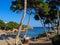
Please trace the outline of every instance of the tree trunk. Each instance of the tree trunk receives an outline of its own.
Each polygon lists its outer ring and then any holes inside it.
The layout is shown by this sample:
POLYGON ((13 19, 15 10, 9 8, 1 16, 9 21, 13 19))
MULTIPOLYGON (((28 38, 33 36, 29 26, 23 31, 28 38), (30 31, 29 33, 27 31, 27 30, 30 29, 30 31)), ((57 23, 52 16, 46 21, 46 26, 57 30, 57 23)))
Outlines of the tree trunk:
POLYGON ((52 29, 51 30, 51 25, 52 24, 48 23, 49 30, 47 31, 51 31, 52 29))
POLYGON ((21 22, 19 27, 17 36, 16 37, 16 43, 17 43, 22 40, 19 40, 19 36, 21 31, 24 20, 26 16, 26 12, 27 6, 27 0, 25 0, 24 3, 24 15, 22 17, 21 22))
POLYGON ((46 32, 47 40, 49 40, 49 37, 45 27, 45 23, 43 26, 44 28, 45 34, 46 32))
POLYGON ((58 27, 57 34, 60 35, 60 24, 59 15, 59 11, 57 11, 58 19, 58 27))
MULTIPOLYGON (((49 40, 48 34, 45 27, 45 24, 42 23, 42 20, 41 23, 44 29, 45 34, 46 32, 47 40, 49 40)), ((38 19, 41 20, 40 16, 38 15, 36 15, 40 18, 38 19)))
POLYGON ((26 36, 29 26, 31 17, 31 13, 30 13, 27 25, 27 29, 25 34, 26 36))

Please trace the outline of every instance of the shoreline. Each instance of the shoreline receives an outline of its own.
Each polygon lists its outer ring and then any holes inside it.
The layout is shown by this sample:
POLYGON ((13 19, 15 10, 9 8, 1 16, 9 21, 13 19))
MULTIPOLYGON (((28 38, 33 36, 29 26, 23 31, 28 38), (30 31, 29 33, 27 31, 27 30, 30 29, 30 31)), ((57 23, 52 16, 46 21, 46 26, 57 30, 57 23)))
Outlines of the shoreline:
MULTIPOLYGON (((51 41, 46 41, 46 37, 42 37, 44 38, 41 38, 37 41, 31 41, 30 39, 29 45, 36 45, 43 44, 47 44, 47 43, 51 44, 51 41)), ((15 44, 15 39, 10 37, 8 37, 9 39, 10 40, 6 39, 0 39, 0 45, 6 45, 10 44, 12 44, 10 45, 15 44)), ((0 33, 5 34, 7 32, 3 31, 0 31, 0 33)), ((24 43, 24 45, 25 45, 25 44, 24 43)))

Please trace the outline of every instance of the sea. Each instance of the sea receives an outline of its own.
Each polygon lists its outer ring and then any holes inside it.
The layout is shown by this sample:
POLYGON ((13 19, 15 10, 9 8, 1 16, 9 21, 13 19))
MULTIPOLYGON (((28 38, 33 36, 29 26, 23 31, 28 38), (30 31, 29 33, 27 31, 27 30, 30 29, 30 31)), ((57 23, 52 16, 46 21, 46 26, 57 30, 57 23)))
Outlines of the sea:
MULTIPOLYGON (((26 31, 28 32, 22 32, 20 36, 23 37, 26 33, 26 36, 31 37, 37 37, 39 35, 44 33, 44 28, 42 27, 33 27, 33 29, 31 30, 26 31)), ((46 31, 49 32, 52 30, 48 27, 46 27, 46 31)))

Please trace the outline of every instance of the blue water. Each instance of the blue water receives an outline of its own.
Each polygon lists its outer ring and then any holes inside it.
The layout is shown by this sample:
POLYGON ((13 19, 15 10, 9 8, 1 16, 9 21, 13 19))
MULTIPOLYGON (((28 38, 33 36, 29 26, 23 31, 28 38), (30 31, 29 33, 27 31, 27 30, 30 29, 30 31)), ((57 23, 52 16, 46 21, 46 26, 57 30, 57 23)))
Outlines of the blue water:
MULTIPOLYGON (((28 30, 26 35, 30 37, 36 37, 40 34, 44 33, 44 28, 42 27, 34 27, 33 30, 28 30)), ((51 31, 50 28, 46 27, 47 31, 51 31)), ((23 32, 22 34, 21 32, 21 36, 24 36, 25 33, 23 32)))

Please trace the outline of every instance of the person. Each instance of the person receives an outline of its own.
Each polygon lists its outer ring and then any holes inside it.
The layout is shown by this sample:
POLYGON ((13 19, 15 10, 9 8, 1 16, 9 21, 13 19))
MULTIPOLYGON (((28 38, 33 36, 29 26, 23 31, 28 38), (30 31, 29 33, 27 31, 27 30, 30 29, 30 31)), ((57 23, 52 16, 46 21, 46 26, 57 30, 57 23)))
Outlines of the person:
POLYGON ((29 37, 25 35, 24 36, 25 43, 28 43, 30 38, 31 37, 29 37))
POLYGON ((37 41, 36 37, 34 37, 34 41, 37 41))

